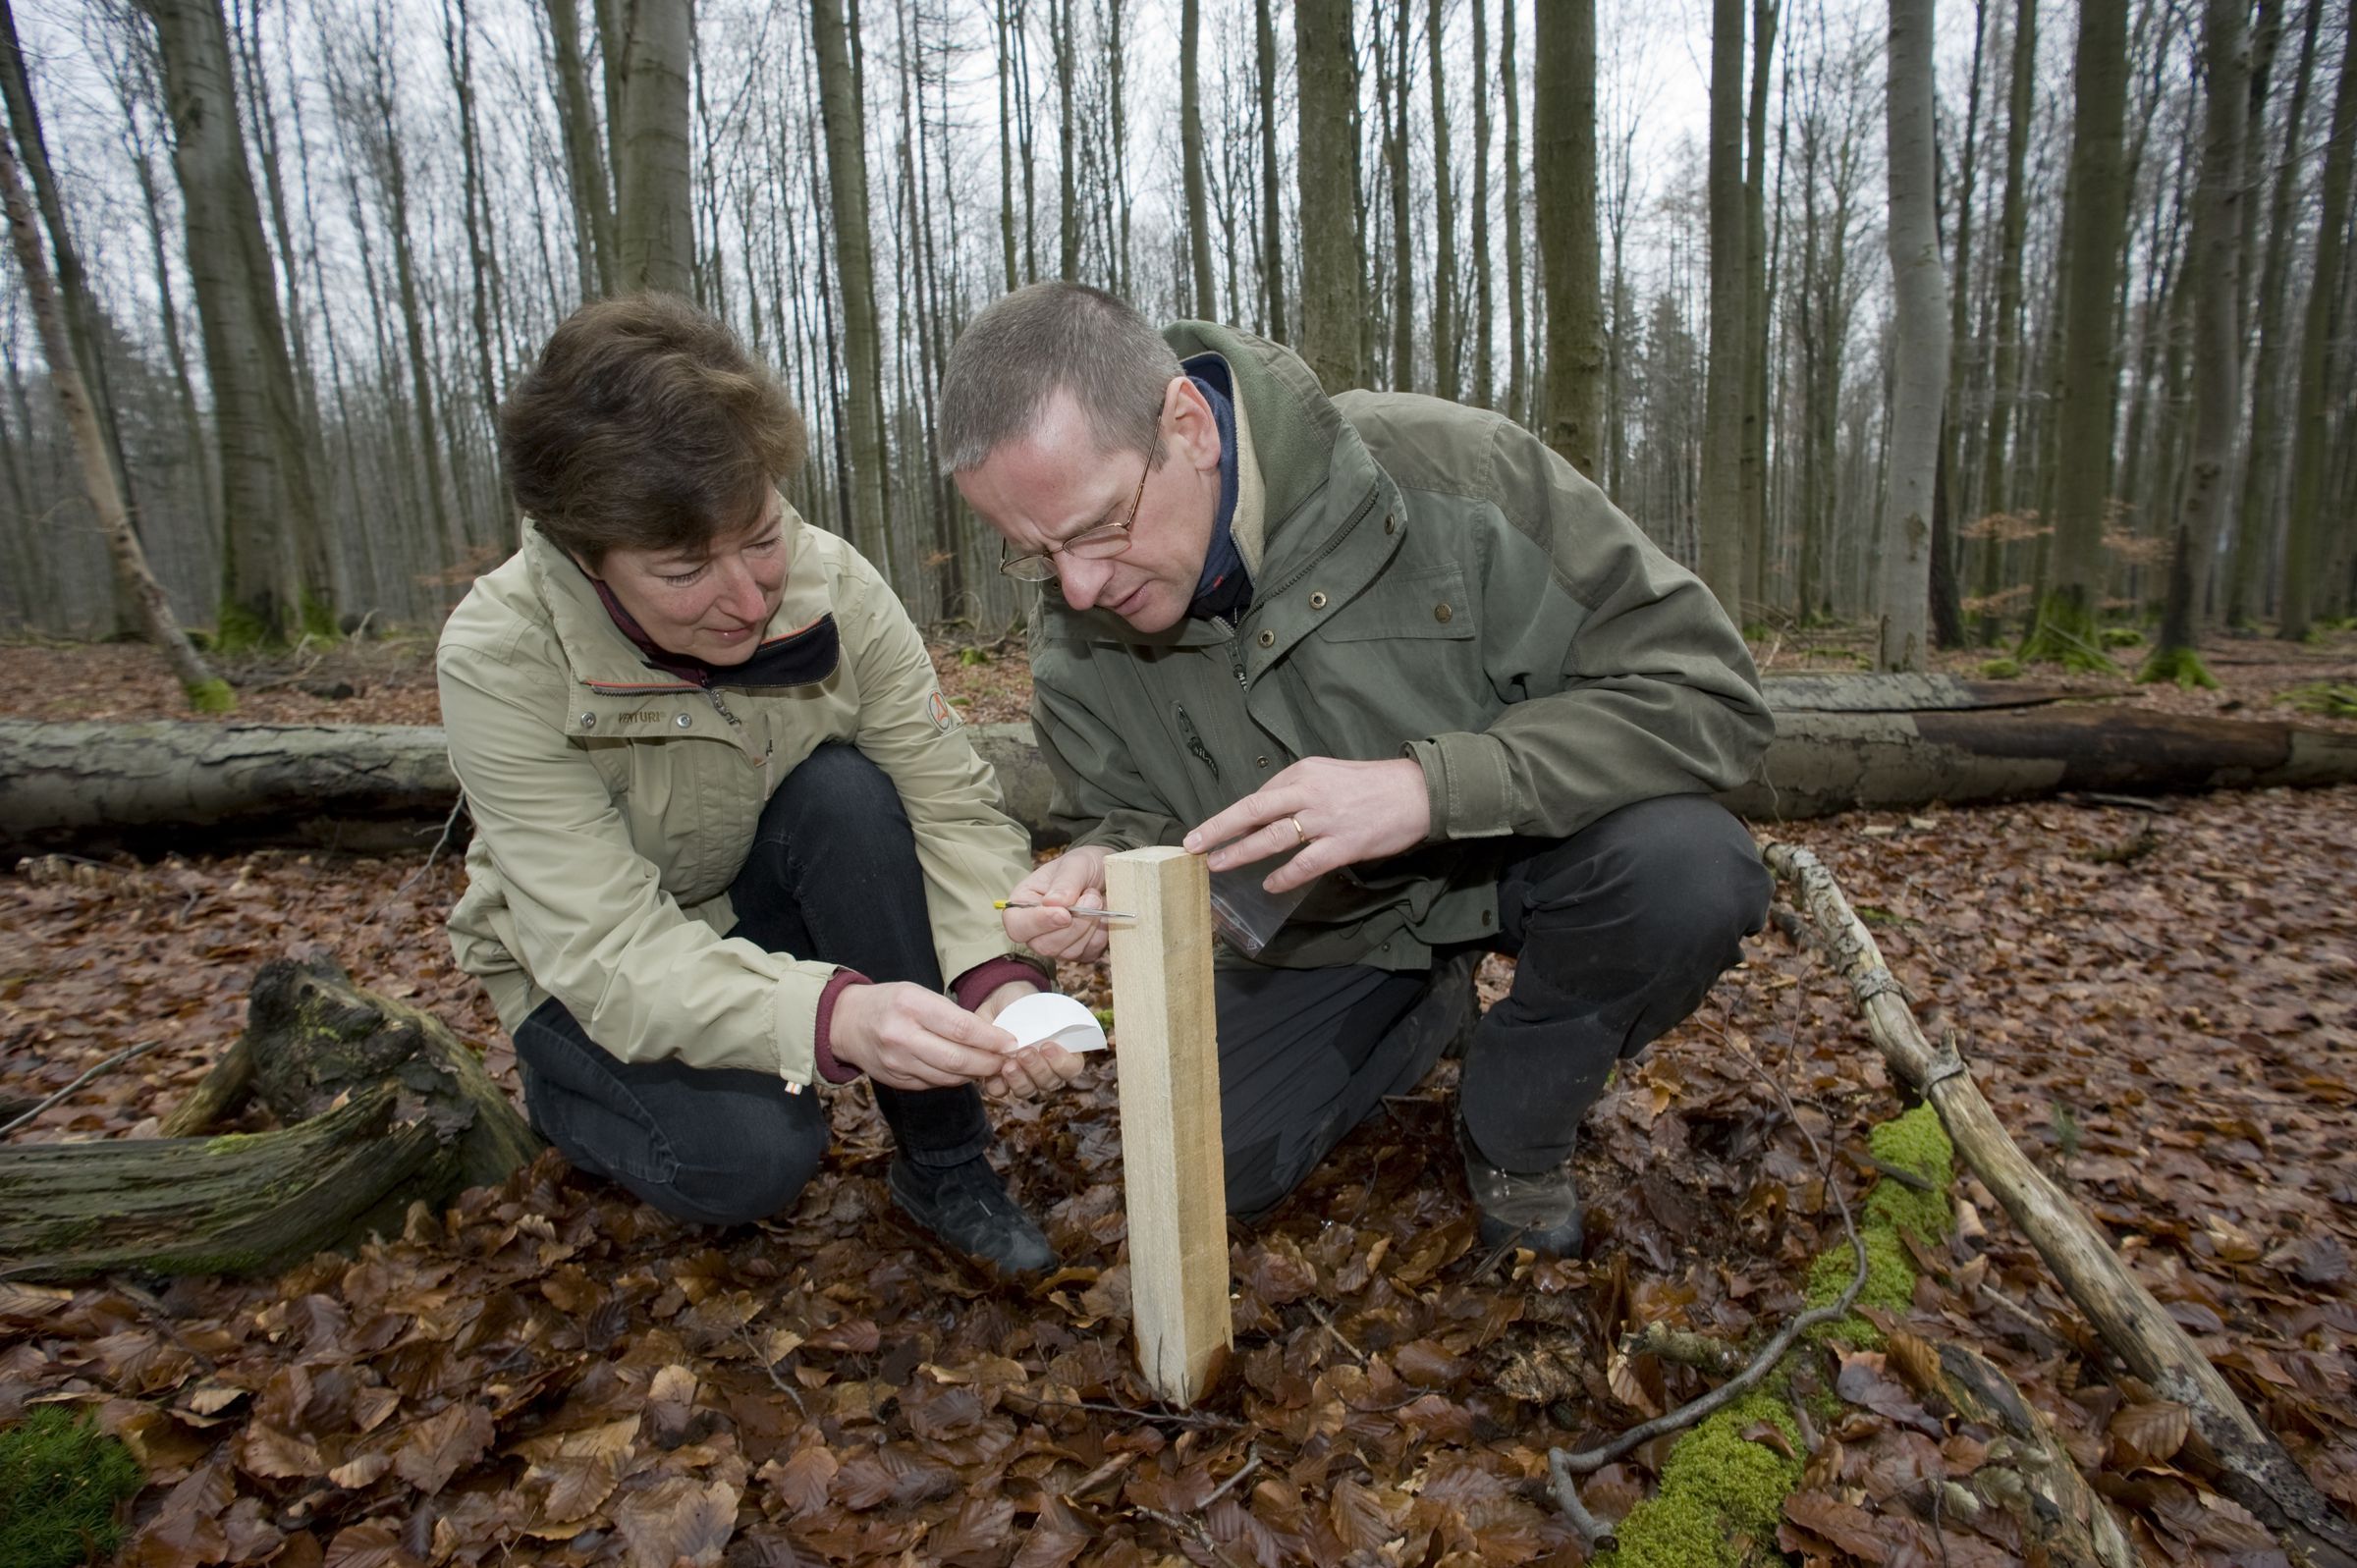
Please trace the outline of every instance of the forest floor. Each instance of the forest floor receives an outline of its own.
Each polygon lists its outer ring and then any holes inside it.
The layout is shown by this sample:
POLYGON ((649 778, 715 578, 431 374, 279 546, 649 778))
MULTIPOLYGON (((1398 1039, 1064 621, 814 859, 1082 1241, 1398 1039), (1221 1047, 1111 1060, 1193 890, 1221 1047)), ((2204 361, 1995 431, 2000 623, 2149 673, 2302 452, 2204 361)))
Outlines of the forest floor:
MULTIPOLYGON (((1138 1384, 1129 1334, 1114 1078, 1099 1062, 1061 1098, 1000 1107, 1001 1161, 1066 1263, 1028 1286, 980 1279, 899 1221, 885 1195, 886 1135, 861 1085, 833 1095, 839 1149, 791 1214, 730 1232, 674 1223, 551 1158, 369 1249, 261 1280, 113 1278, 74 1288, 0 1283, 0 1425, 42 1400, 88 1404, 148 1465, 126 1563, 734 1562, 1578 1562, 1545 1487, 1547 1447, 1594 1440, 1701 1390, 1693 1371, 1612 1354, 1623 1330, 1661 1321, 1739 1341, 1797 1314, 1811 1258, 1844 1244, 1827 1184, 1864 1191, 1866 1131, 1900 1106, 1840 982, 1772 929, 1690 1018, 1624 1072, 1588 1121, 1579 1161, 1591 1235, 1584 1260, 1542 1264, 1477 1250, 1450 1131, 1453 1062, 1357 1131, 1272 1218, 1231 1228, 1237 1358, 1198 1412, 1161 1410, 1138 1384), (1821 1170, 1804 1131, 1844 1157, 1821 1170)), ((2077 800, 1857 814, 1779 830, 1836 872, 1922 1011, 1953 1026, 1985 1091, 2024 1148, 2097 1216, 2141 1277, 2331 1496, 2357 1510, 2357 788, 2168 798, 2146 810, 2077 800)), ((451 861, 270 852, 138 864, 41 859, 0 873, 0 1117, 3 1121, 132 1042, 163 1044, 38 1114, 18 1142, 148 1134, 241 1029, 250 975, 267 958, 320 947, 367 985, 439 1011, 513 1089, 513 1057, 476 986, 454 969, 439 924, 463 878, 451 861)), ((1986 1192, 1964 1177, 1961 1217, 1891 1326, 1972 1345, 2011 1372, 2157 1563, 2280 1561, 2247 1517, 2176 1463, 2184 1429, 2110 1358, 1986 1192)), ((1822 1432, 1778 1541, 1796 1553, 1965 1568, 2019 1556, 2002 1524, 1943 1517, 1926 1483, 1978 1459, 1973 1435, 1899 1390, 1870 1352, 1837 1380, 1853 1402, 1822 1432)), ((392 639, 244 670, 244 720, 433 723, 426 644, 392 639)), ((0 647, 0 717, 175 717, 176 691, 142 648, 0 647)), ((2311 648, 2230 641, 2211 650, 2222 692, 2136 692, 2125 700, 2187 711, 2296 719, 2287 691, 2357 678, 2357 636, 2311 648)), ((945 683, 973 720, 1021 719, 1027 690, 1019 645, 937 649, 945 683)), ((1668 1446, 1657 1441, 1584 1487, 1592 1510, 1615 1518, 1648 1491, 1668 1446)), ((1760 648, 1771 669, 1854 667, 1854 639, 1760 648)), ((1102 970, 1068 965, 1065 988, 1109 1005, 1102 970)), ((1496 958, 1479 977, 1488 1000, 1511 981, 1496 958)))

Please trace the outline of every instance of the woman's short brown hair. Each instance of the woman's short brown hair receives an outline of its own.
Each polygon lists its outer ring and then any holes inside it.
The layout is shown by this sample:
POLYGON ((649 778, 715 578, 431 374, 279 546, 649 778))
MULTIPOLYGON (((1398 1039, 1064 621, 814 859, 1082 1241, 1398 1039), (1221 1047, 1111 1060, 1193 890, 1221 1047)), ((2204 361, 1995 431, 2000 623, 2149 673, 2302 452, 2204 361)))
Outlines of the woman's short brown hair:
POLYGON ((754 524, 765 511, 768 492, 797 470, 807 451, 804 421, 773 375, 752 359, 727 326, 677 296, 642 292, 582 305, 560 325, 499 412, 501 446, 516 503, 546 537, 596 568, 610 549, 694 550, 754 524))

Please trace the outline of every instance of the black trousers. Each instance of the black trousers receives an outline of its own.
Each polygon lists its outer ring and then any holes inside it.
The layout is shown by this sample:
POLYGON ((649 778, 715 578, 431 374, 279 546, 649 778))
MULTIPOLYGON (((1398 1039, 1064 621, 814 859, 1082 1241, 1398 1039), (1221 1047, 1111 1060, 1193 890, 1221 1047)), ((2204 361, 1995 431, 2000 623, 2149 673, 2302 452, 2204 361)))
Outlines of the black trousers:
MULTIPOLYGON (((614 1180, 652 1206, 681 1218, 729 1225, 786 1210, 816 1169, 831 1139, 825 1107, 817 1093, 791 1094, 777 1074, 747 1069, 693 1068, 673 1060, 624 1062, 598 1047, 570 1012, 552 998, 519 1025, 514 1039, 532 1123, 578 1168, 614 1180)), ((739 921, 731 934, 770 950, 846 965, 878 982, 904 981, 942 989, 911 826, 891 779, 855 748, 838 744, 822 746, 789 775, 764 808, 752 850, 730 891, 739 921)), ((876 1100, 905 1158, 927 1165, 957 1165, 988 1149, 992 1132, 973 1087, 911 1092, 875 1083, 876 1100)))
MULTIPOLYGON (((1764 920, 1772 884, 1747 832, 1712 799, 1694 794, 1632 803, 1562 841, 1517 840, 1498 881, 1501 937, 1485 947, 1518 956, 1511 992, 1475 1026, 1462 1068, 1458 1103, 1467 1132, 1491 1162, 1510 1171, 1539 1172, 1569 1158, 1580 1122, 1617 1060, 1634 1054, 1690 1013, 1764 920)), ((1387 1096, 1411 1090, 1469 1022, 1473 1003, 1467 973, 1482 947, 1443 954, 1431 973, 1400 973, 1361 965, 1313 970, 1221 969, 1216 978, 1226 1175, 1230 1211, 1248 1217, 1273 1208, 1387 1096)))

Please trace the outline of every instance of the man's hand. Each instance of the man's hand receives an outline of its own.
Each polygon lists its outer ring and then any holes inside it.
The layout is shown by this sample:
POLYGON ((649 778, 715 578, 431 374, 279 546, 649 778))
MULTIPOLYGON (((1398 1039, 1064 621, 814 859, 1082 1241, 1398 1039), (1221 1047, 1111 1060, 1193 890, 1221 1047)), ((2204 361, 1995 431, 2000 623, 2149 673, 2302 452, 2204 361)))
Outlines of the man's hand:
POLYGON ((1104 907, 1104 867, 1110 851, 1098 845, 1072 848, 1037 868, 1009 893, 1010 900, 1043 907, 1003 910, 1003 926, 1011 940, 1052 959, 1088 962, 1102 957, 1108 946, 1104 921, 1069 914, 1071 906, 1104 907))
MULTIPOLYGON (((1060 1088, 1077 1076, 1082 1066, 1081 1058, 1051 1041, 1014 1051, 1004 1058, 1002 1071, 982 1084, 986 1096, 1022 1098, 1060 1088)), ((1012 1001, 1045 989, 1033 981, 1015 980, 995 989, 974 1008, 977 1016, 987 1021, 995 1020, 1001 1010, 1012 1001)))
POLYGON ((995 1079, 1007 1071, 1014 1037, 932 991, 908 982, 848 986, 837 995, 831 1021, 830 1045, 836 1058, 892 1087, 914 1091, 995 1079))
POLYGON ((1207 854, 1208 869, 1218 873, 1298 848, 1299 852, 1265 878, 1264 889, 1273 893, 1290 891, 1333 869, 1396 855, 1424 842, 1430 828, 1430 810, 1423 770, 1415 760, 1351 761, 1308 757, 1286 768, 1259 789, 1187 834, 1182 845, 1191 852, 1207 854))

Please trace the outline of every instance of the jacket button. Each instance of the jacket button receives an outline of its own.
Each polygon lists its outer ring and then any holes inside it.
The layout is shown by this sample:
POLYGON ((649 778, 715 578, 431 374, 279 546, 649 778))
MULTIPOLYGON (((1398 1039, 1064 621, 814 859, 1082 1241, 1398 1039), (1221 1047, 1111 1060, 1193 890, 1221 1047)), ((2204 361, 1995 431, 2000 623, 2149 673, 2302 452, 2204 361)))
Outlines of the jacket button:
POLYGON ((1486 929, 1491 926, 1493 917, 1492 912, 1485 909, 1481 916, 1481 925, 1486 929))
POLYGON ((1436 622, 1446 623, 1452 621, 1453 612, 1452 606, 1445 601, 1436 606, 1434 613, 1436 622))
POLYGON ((1261 755, 1256 758, 1256 766, 1261 769, 1266 769, 1269 765, 1269 758, 1265 755, 1261 755))
POLYGON ((579 726, 585 730, 593 730, 596 726, 596 718, 594 714, 589 712, 584 712, 579 717, 579 726))
POLYGON ((677 715, 675 723, 678 728, 685 730, 690 728, 693 721, 690 715, 683 712, 677 715))
POLYGON ((1325 608, 1328 602, 1328 595, 1322 591, 1312 592, 1309 598, 1309 605, 1314 610, 1321 610, 1325 608))
POLYGON ((1276 640, 1276 636, 1273 630, 1264 630, 1259 633, 1257 640, 1260 646, 1265 649, 1273 646, 1276 640))
POLYGON ((1397 525, 1395 516, 1387 514, 1384 523, 1384 530, 1387 535, 1393 534, 1396 530, 1397 525))

